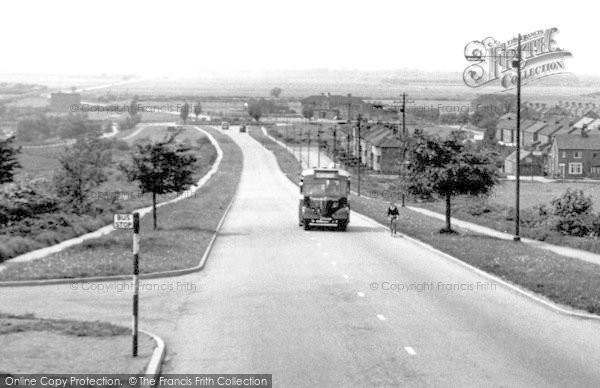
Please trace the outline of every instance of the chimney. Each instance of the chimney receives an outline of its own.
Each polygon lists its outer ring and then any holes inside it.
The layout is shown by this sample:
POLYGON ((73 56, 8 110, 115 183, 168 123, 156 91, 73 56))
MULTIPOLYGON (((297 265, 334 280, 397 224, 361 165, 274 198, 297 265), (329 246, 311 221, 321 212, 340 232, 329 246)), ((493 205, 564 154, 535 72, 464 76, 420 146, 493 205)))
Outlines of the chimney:
POLYGON ((321 96, 324 97, 325 95, 324 91, 323 93, 322 91, 321 96))
POLYGON ((327 97, 330 98, 331 96, 330 92, 327 92, 327 97))
POLYGON ((587 137, 588 135, 587 130, 588 124, 586 123, 582 125, 581 132, 581 136, 583 137, 587 137))
POLYGON ((352 96, 351 92, 350 94, 349 92, 347 95, 348 98, 351 98, 352 96))

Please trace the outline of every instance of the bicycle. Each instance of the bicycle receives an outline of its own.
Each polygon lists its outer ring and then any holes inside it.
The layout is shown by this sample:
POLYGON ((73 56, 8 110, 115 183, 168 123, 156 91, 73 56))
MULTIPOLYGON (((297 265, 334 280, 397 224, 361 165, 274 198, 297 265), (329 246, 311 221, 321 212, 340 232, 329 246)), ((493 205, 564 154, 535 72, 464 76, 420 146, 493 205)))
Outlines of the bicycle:
POLYGON ((390 222, 390 232, 392 236, 397 234, 397 224, 398 216, 397 216, 393 215, 395 216, 390 216, 388 217, 390 222))

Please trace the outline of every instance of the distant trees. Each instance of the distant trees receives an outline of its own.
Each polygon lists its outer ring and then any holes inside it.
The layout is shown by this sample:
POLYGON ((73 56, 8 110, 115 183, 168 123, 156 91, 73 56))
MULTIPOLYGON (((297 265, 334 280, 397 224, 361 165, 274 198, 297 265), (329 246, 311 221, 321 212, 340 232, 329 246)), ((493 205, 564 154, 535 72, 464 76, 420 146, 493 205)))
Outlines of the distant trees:
POLYGON ((446 200, 446 227, 439 232, 452 232, 451 225, 451 197, 459 195, 477 195, 488 194, 499 180, 493 157, 488 154, 470 149, 466 149, 460 138, 454 135, 449 139, 443 140, 425 135, 417 130, 409 150, 409 158, 410 162, 406 176, 406 187, 411 194, 421 196, 430 196, 435 193, 446 200))
POLYGON ((92 136, 88 136, 80 139, 71 147, 68 147, 58 160, 60 166, 53 178, 55 190, 57 194, 65 205, 69 206, 69 210, 77 214, 83 214, 89 212, 91 208, 91 195, 94 189, 107 180, 105 169, 112 161, 112 154, 109 143, 92 136))
POLYGON ((58 116, 47 116, 40 114, 21 119, 17 124, 16 140, 24 142, 39 141, 51 138, 59 137, 64 139, 69 138, 75 138, 87 135, 99 135, 102 131, 102 126, 100 122, 87 119, 86 114, 71 114, 62 117, 58 116))
POLYGON ((279 98, 282 92, 282 89, 279 87, 275 87, 270 91, 270 95, 275 98, 279 98))
POLYGON ((152 193, 153 221, 153 228, 157 230, 156 196, 186 190, 194 183, 192 176, 197 159, 190 151, 190 146, 176 143, 175 139, 177 132, 161 141, 153 143, 136 143, 137 150, 132 155, 132 165, 121 165, 121 169, 126 173, 129 181, 137 181, 142 193, 152 193))
POLYGON ((188 103, 186 101, 181 108, 180 115, 181 118, 184 124, 185 124, 189 115, 190 108, 188 103))
POLYGON ((195 105, 193 109, 196 119, 197 122, 198 120, 199 115, 202 113, 202 107, 200 101, 197 101, 195 105))
POLYGON ((13 145, 15 139, 14 137, 10 137, 4 140, 0 140, 0 184, 8 183, 13 181, 14 177, 15 170, 21 167, 17 157, 20 152, 20 148, 13 145))

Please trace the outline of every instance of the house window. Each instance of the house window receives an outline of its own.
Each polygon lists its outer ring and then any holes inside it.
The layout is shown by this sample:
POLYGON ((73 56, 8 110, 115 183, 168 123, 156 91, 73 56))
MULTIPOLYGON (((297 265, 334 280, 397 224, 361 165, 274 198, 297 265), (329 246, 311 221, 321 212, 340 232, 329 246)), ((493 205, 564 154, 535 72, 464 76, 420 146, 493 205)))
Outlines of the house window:
POLYGON ((591 174, 598 175, 600 175, 600 166, 592 166, 590 170, 591 174))
POLYGON ((569 174, 574 175, 581 175, 582 173, 582 163, 569 163, 569 174))
POLYGON ((594 152, 593 154, 593 158, 595 158, 599 155, 598 154, 594 152))
POLYGON ((566 158, 566 151, 562 151, 561 153, 561 157, 564 158, 566 158))
POLYGON ((581 159, 582 157, 582 152, 580 151, 574 151, 573 154, 574 158, 577 159, 581 159))
POLYGON ((376 160, 377 163, 380 163, 381 161, 381 155, 377 155, 376 160))

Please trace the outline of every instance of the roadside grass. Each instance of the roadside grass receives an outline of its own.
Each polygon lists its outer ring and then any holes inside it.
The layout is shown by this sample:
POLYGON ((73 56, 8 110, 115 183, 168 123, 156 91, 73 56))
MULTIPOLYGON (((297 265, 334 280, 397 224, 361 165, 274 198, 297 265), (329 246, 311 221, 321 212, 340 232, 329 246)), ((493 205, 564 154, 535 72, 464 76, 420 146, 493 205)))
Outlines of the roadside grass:
MULTIPOLYGON (((475 233, 457 228, 458 234, 440 234, 439 230, 444 226, 444 222, 404 208, 399 207, 400 215, 398 225, 399 232, 424 242, 443 252, 519 286, 544 296, 555 302, 592 313, 600 315, 600 266, 587 262, 558 255, 552 252, 533 247, 524 243, 515 243, 475 233)), ((387 224, 386 210, 388 198, 366 198, 352 195, 350 201, 352 210, 370 217, 383 224, 387 224)), ((272 147, 279 148, 279 152, 275 152, 276 157, 287 160, 278 164, 287 176, 293 175, 299 167, 292 155, 282 147, 271 141, 272 147)), ((297 184, 297 178, 291 181, 297 184)))
MULTIPOLYGON (((44 214, 0 230, 0 262, 27 252, 57 243, 95 230, 112 222, 113 212, 129 212, 135 209, 151 205, 151 194, 142 194, 136 184, 127 181, 118 167, 119 162, 130 162, 130 150, 117 145, 113 150, 113 164, 105 169, 109 180, 97 188, 91 195, 94 205, 104 210, 95 216, 70 214, 66 212, 44 214)), ((195 181, 199 180, 211 167, 217 155, 216 150, 205 135, 190 127, 186 127, 178 137, 178 141, 189 144, 195 147, 193 151, 198 159, 198 167, 193 176, 195 181)), ((27 149, 32 154, 21 154, 25 174, 37 172, 43 175, 34 175, 37 179, 42 178, 50 181, 58 164, 57 158, 64 149, 60 147, 53 148, 27 149), (41 156, 34 158, 30 155, 41 156)), ((167 134, 166 127, 154 126, 141 132, 136 136, 128 140, 128 147, 132 147, 136 142, 146 139, 154 141, 162 139, 167 134)), ((157 196, 158 203, 175 198, 176 194, 157 196)))
POLYGON ((1 358, 0 375, 27 373, 142 373, 152 354, 155 344, 151 338, 141 333, 138 342, 138 358, 131 357, 131 342, 130 329, 104 322, 97 321, 93 322, 58 319, 45 319, 37 318, 31 314, 23 315, 0 314, 0 340, 2 344, 2 354, 11 356, 1 358))
MULTIPOLYGON (((189 268, 198 264, 225 210, 233 196, 240 178, 243 160, 241 150, 229 137, 209 128, 221 146, 224 153, 219 169, 204 186, 193 195, 181 201, 158 208, 158 231, 152 231, 152 217, 151 212, 140 220, 140 272, 144 273, 189 268)), ((132 270, 131 255, 131 231, 119 230, 95 239, 91 239, 63 251, 29 262, 12 263, 8 262, 5 270, 0 272, 0 280, 16 280, 66 278, 130 274, 132 270)))
POLYGON ((266 148, 274 153, 280 168, 289 179, 296 183, 298 182, 302 170, 296 158, 291 153, 263 134, 260 128, 261 127, 251 126, 248 131, 249 134, 266 148))

